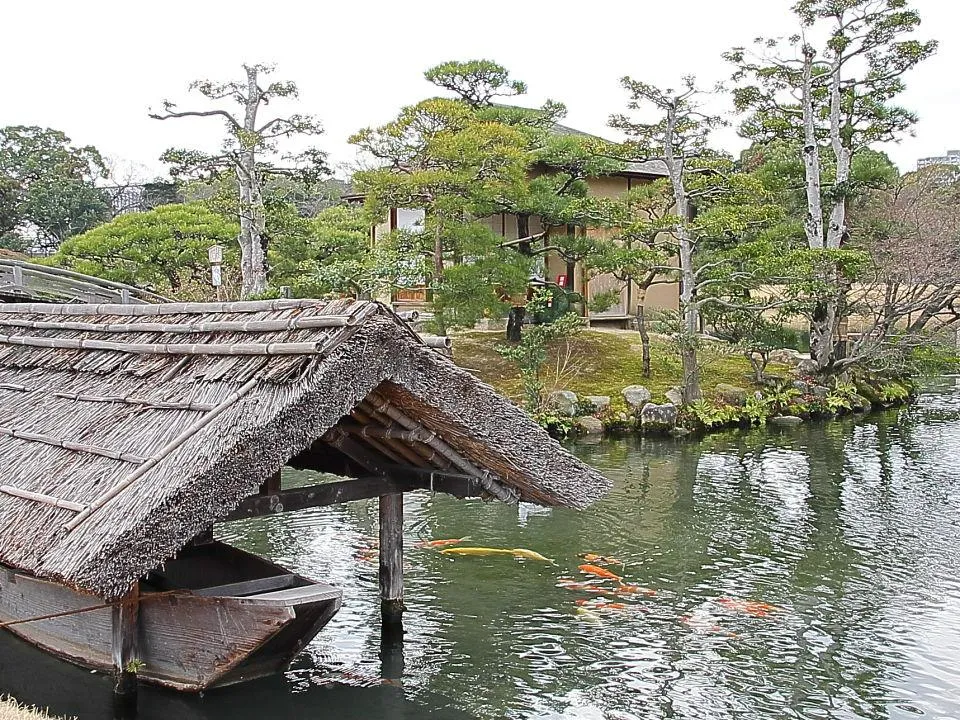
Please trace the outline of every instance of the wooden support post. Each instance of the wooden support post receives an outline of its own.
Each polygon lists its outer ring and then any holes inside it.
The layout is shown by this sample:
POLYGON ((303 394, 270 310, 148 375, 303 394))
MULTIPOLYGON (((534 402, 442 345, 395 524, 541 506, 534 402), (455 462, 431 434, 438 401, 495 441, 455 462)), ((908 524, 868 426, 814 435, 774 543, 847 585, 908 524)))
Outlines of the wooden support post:
POLYGON ((139 607, 139 587, 135 585, 122 601, 113 607, 112 640, 113 661, 116 681, 114 691, 115 712, 120 717, 131 717, 136 713, 137 697, 137 676, 139 657, 138 625, 139 607))
POLYGON ((379 579, 383 625, 400 623, 404 609, 403 600, 403 493, 394 493, 379 496, 379 579))

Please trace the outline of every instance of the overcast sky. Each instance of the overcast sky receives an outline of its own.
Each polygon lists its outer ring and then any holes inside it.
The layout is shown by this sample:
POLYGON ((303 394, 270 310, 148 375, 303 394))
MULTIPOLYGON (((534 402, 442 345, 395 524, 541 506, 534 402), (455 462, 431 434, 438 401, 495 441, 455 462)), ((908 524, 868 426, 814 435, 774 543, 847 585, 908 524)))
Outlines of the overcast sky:
MULTIPOLYGON (((567 125, 615 137, 605 126, 608 114, 623 110, 625 96, 617 81, 624 74, 659 84, 676 83, 683 74, 694 73, 707 86, 730 75, 719 54, 732 46, 749 44, 755 36, 791 33, 790 0, 613 0, 481 0, 477 2, 426 0, 342 2, 207 0, 140 2, 34 0, 3 4, 4 40, 0 43, 4 96, 0 104, 0 125, 43 125, 63 130, 77 144, 94 144, 104 155, 144 166, 151 175, 164 172, 157 156, 171 145, 213 150, 218 146, 222 126, 214 119, 153 121, 146 114, 166 97, 190 108, 185 88, 193 78, 240 79, 242 62, 277 63, 276 78, 296 80, 302 93, 296 110, 320 116, 327 131, 318 141, 336 163, 349 163, 355 155, 345 139, 358 128, 390 120, 401 106, 428 96, 432 88, 422 78, 423 69, 448 59, 492 58, 529 85, 528 105, 552 98, 568 104, 567 125)), ((941 51, 907 77, 909 89, 901 101, 920 115, 915 136, 886 149, 902 169, 913 169, 918 158, 960 147, 960 0, 913 0, 924 20, 922 35, 941 40, 941 51)), ((743 143, 729 130, 716 137, 717 144, 736 152, 743 143)))

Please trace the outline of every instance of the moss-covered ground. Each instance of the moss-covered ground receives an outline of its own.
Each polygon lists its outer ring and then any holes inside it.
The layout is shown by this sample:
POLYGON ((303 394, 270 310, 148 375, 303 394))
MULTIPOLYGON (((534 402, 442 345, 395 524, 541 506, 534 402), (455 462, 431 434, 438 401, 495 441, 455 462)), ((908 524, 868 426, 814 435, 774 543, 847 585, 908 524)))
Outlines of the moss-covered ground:
MULTIPOLYGON (((653 401, 664 402, 664 392, 681 383, 682 373, 679 357, 667 339, 651 337, 651 378, 643 378, 640 337, 636 332, 587 330, 555 348, 543 369, 545 392, 561 389, 571 390, 580 395, 605 395, 610 397, 614 408, 626 407, 620 391, 626 386, 637 384, 647 387, 653 394, 653 401)), ((454 342, 454 361, 516 401, 522 400, 522 385, 516 365, 502 358, 496 351, 496 346, 504 343, 504 333, 472 331, 456 335, 454 342)), ((717 384, 724 383, 747 388, 752 386, 750 364, 742 354, 721 343, 709 344, 701 353, 702 387, 707 395, 717 384)), ((786 368, 772 365, 768 372, 786 374, 786 368)))

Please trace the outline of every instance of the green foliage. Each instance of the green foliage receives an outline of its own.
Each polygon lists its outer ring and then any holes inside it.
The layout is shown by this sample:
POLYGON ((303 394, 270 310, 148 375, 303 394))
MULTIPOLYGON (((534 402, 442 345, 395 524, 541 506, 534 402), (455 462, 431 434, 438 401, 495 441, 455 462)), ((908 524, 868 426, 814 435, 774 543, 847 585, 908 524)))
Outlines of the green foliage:
POLYGON ((557 414, 549 410, 540 409, 531 411, 531 418, 548 432, 552 437, 560 439, 568 437, 574 426, 574 418, 557 414))
MULTIPOLYGON (((541 376, 541 370, 552 344, 571 337, 582 328, 582 318, 572 313, 559 316, 551 322, 531 326, 524 331, 518 344, 510 345, 498 345, 495 350, 502 357, 515 363, 521 375, 525 405, 530 413, 537 413, 542 407, 544 385, 541 376)), ((527 315, 534 316, 545 312, 551 299, 550 292, 541 290, 535 293, 533 298, 526 303, 527 315)))
POLYGON ((449 61, 428 69, 424 74, 425 79, 437 86, 444 88, 454 93, 471 106, 478 107, 489 105, 494 97, 521 95, 526 92, 526 85, 522 82, 510 79, 508 70, 497 63, 487 60, 472 60, 464 62, 449 61))
POLYGON ((158 293, 184 299, 210 298, 216 293, 211 283, 207 249, 217 243, 225 247, 224 266, 224 282, 229 282, 238 264, 236 238, 238 227, 200 204, 171 204, 160 206, 148 212, 124 214, 110 222, 67 240, 49 260, 50 264, 111 280, 151 289, 158 293))
POLYGON ((64 133, 56 130, 24 126, 0 127, 0 236, 15 234, 15 228, 25 222, 37 229, 39 247, 53 250, 68 237, 85 231, 110 218, 110 206, 106 196, 94 184, 95 179, 106 177, 106 168, 98 151, 93 146, 75 147, 64 133))

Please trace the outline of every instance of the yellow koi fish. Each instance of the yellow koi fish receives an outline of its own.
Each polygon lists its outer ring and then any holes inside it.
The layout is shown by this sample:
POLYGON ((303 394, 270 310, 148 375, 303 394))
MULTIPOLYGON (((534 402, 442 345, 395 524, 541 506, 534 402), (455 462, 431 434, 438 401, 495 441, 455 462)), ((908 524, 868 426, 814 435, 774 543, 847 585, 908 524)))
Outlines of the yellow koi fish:
POLYGON ((457 547, 440 550, 440 554, 450 555, 473 556, 508 555, 518 558, 522 558, 556 564, 553 560, 547 558, 541 554, 531 550, 521 548, 513 549, 490 548, 478 547, 457 547))

